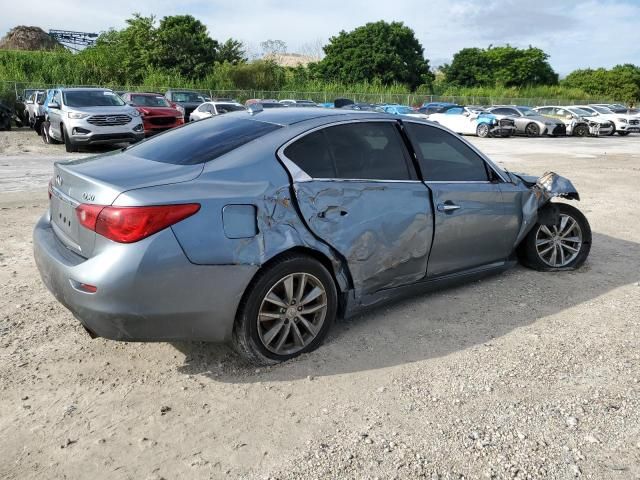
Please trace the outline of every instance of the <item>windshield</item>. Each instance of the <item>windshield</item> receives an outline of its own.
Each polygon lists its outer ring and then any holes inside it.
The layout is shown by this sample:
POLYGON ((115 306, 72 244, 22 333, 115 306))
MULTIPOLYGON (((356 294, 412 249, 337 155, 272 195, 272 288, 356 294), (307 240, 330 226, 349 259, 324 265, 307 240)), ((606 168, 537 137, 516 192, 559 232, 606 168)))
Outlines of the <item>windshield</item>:
POLYGON ((587 117, 594 116, 594 114, 588 111, 578 108, 570 108, 566 110, 568 110, 576 115, 584 117, 587 117))
POLYGON ((203 96, 197 93, 193 92, 172 92, 172 97, 173 101, 178 102, 186 102, 184 103, 193 102, 191 103, 201 102, 201 103, 205 101, 203 96))
POLYGON ((170 105, 166 99, 162 96, 140 95, 131 95, 131 103, 136 106, 157 107, 170 107, 170 105))
POLYGON ((537 112, 530 108, 526 107, 523 107, 519 108, 519 110, 522 114, 524 116, 531 116, 529 117, 535 116, 539 116, 540 114, 541 113, 537 112))
POLYGON ((125 102, 113 92, 109 90, 79 90, 77 91, 63 91, 64 105, 71 107, 83 107, 106 106, 120 106, 125 105, 125 102))
POLYGON ((246 110, 244 106, 240 105, 232 104, 215 104, 218 113, 227 113, 237 111, 242 111, 246 110))
POLYGON ((414 111, 412 108, 405 106, 397 106, 399 107, 395 107, 395 110, 398 114, 403 115, 414 113, 414 111))
POLYGON ((609 108, 600 106, 592 106, 591 108, 595 110, 600 113, 605 114, 609 114, 613 113, 609 108))

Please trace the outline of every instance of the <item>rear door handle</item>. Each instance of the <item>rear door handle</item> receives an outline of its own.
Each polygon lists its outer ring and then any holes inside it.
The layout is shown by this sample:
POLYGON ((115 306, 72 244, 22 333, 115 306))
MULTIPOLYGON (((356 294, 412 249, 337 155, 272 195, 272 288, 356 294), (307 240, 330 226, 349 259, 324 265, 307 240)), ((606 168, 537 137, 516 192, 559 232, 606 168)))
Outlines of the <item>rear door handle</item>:
POLYGON ((453 204, 454 203, 449 202, 445 203, 442 203, 437 205, 437 211, 447 213, 452 212, 461 208, 461 206, 453 204))

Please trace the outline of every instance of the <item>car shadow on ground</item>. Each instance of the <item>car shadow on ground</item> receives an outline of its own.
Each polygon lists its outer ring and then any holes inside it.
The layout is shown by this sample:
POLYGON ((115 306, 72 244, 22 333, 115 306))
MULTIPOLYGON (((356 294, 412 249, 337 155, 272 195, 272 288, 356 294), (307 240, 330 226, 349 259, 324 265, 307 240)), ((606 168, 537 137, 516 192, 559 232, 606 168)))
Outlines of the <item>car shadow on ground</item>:
POLYGON ((259 369, 246 363, 227 346, 203 343, 174 343, 175 348, 185 354, 184 364, 178 368, 183 374, 204 375, 224 383, 251 383, 265 381, 290 381, 311 376, 320 377, 389 367, 443 356, 490 342, 494 339, 580 304, 590 302, 612 290, 640 281, 640 244, 595 233, 590 258, 582 268, 576 271, 551 273, 536 272, 519 266, 507 272, 465 285, 405 299, 353 318, 337 322, 323 345, 316 351, 279 365, 259 369))

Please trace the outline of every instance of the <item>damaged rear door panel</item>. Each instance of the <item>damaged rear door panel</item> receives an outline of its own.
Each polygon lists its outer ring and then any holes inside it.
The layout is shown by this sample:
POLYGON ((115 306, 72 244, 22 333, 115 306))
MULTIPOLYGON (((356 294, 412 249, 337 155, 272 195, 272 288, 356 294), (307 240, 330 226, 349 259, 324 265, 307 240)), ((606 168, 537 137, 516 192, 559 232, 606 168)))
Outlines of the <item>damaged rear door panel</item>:
POLYGON ((429 191, 425 185, 418 180, 395 121, 374 122, 370 120, 366 122, 348 122, 316 130, 294 140, 280 150, 279 154, 293 179, 293 187, 298 207, 309 229, 319 238, 336 250, 347 261, 356 295, 371 293, 382 289, 406 285, 425 278, 433 233, 433 213, 429 191))

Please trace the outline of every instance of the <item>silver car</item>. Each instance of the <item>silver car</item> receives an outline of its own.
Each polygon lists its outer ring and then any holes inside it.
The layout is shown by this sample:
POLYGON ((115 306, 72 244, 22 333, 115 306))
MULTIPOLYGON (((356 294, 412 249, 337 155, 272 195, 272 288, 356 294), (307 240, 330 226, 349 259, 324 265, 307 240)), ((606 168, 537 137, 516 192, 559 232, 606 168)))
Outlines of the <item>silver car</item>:
POLYGON ((52 99, 47 106, 48 122, 43 126, 47 129, 43 136, 51 141, 64 143, 67 151, 72 152, 77 151, 80 146, 102 144, 134 143, 144 139, 144 129, 140 113, 134 108, 126 104, 122 99, 111 90, 99 88, 62 88, 54 91, 52 99))
POLYGON ((518 257, 526 266, 547 271, 575 269, 584 263, 590 251, 591 231, 585 215, 566 202, 554 203, 553 198, 580 199, 571 181, 550 172, 539 178, 517 175, 500 168, 463 138, 430 121, 379 113, 317 108, 263 110, 254 104, 248 112, 228 113, 175 129, 117 153, 55 164, 50 190, 50 207, 34 229, 34 256, 43 281, 60 302, 72 312, 93 336, 136 341, 200 340, 232 343, 250 361, 266 364, 285 360, 318 347, 334 320, 399 297, 473 279, 509 268, 518 257))
POLYGON ((494 106, 487 109, 496 116, 505 116, 514 120, 516 129, 516 133, 530 137, 545 136, 564 136, 567 132, 564 122, 548 117, 543 116, 529 107, 523 106, 505 105, 507 106, 494 106))

